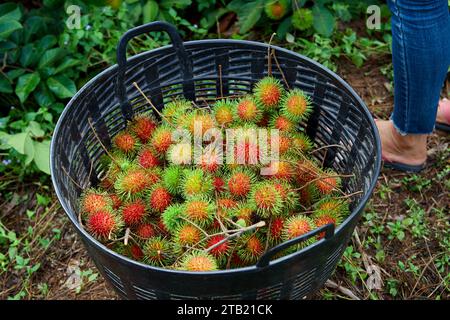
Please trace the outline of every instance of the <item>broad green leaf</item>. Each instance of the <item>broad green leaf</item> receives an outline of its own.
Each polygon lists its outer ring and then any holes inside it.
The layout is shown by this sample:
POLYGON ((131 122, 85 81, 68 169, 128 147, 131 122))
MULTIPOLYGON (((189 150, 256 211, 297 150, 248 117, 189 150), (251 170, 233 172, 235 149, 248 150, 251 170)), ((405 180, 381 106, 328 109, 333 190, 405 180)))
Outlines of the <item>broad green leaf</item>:
POLYGON ((9 79, 2 73, 0 73, 0 92, 3 93, 12 93, 13 91, 11 83, 9 79))
POLYGON ((34 44, 27 44, 22 48, 20 58, 20 62, 21 66, 25 68, 31 65, 35 62, 37 55, 36 56, 36 51, 33 45, 34 44))
POLYGON ((70 79, 64 75, 57 75, 47 79, 47 84, 50 90, 59 98, 63 99, 72 97, 76 92, 76 87, 74 82, 70 79))
POLYGON ((48 140, 44 140, 46 141, 40 142, 34 141, 34 162, 38 168, 40 170, 44 172, 45 173, 50 174, 50 165, 49 161, 50 157, 50 141, 48 140))
POLYGON ((179 9, 183 9, 187 7, 192 4, 192 0, 161 0, 163 1, 159 1, 161 7, 166 9, 173 8, 179 9))
POLYGON ((27 132, 21 132, 21 133, 10 135, 5 136, 4 138, 7 144, 16 150, 17 152, 21 154, 25 154, 25 142, 30 133, 27 132))
POLYGON ((14 69, 7 72, 7 75, 10 80, 13 80, 24 74, 27 71, 24 69, 14 69))
POLYGON ((20 20, 22 16, 22 13, 20 9, 17 5, 17 4, 9 2, 4 4, 0 5, 0 19, 5 19, 20 20))
POLYGON ((29 41, 30 37, 34 34, 38 32, 45 27, 44 19, 40 16, 31 16, 25 21, 24 26, 24 41, 27 42, 29 41))
POLYGON ((75 66, 79 64, 80 62, 80 61, 75 59, 69 58, 65 60, 55 69, 54 73, 57 74, 62 71, 75 66))
POLYGON ((282 40, 286 38, 287 33, 291 31, 292 27, 292 21, 291 17, 287 17, 289 18, 285 18, 279 25, 276 32, 278 39, 282 40))
POLYGON ((36 88, 40 81, 40 77, 38 73, 34 72, 35 73, 31 73, 20 76, 17 83, 16 87, 15 92, 22 104, 23 103, 24 103, 28 97, 31 92, 36 88))
POLYGON ((48 107, 52 105, 55 101, 55 99, 52 93, 44 82, 40 82, 39 86, 34 92, 34 97, 39 106, 44 107, 48 107))
POLYGON ((330 37, 334 29, 335 21, 335 20, 332 14, 327 8, 317 5, 315 5, 312 9, 313 14, 314 18, 313 23, 316 32, 326 37, 330 37))
POLYGON ((43 137, 45 134, 45 133, 42 129, 39 123, 35 121, 30 121, 28 128, 33 136, 37 138, 43 137))
POLYGON ((241 34, 247 32, 257 23, 261 16, 263 8, 263 4, 259 1, 255 1, 255 2, 248 3, 244 5, 241 9, 242 10, 240 13, 239 19, 240 31, 241 34))
POLYGON ((45 52, 42 56, 39 62, 38 67, 40 69, 51 66, 63 57, 65 53, 65 50, 60 48, 54 48, 45 52))
POLYGON ((17 48, 17 44, 13 42, 8 40, 6 41, 1 41, 1 38, 0 41, 0 53, 3 53, 11 50, 17 48))
POLYGON ((159 7, 156 1, 150 0, 146 2, 146 3, 143 7, 143 22, 144 24, 147 23, 154 21, 158 15, 159 11, 159 7))
POLYGON ((4 40, 8 38, 13 32, 22 28, 22 26, 18 21, 11 19, 0 19, 0 40, 4 40))
POLYGON ((35 155, 34 142, 29 134, 28 134, 25 139, 24 148, 24 154, 26 155, 25 164, 25 165, 29 165, 32 161, 35 155))

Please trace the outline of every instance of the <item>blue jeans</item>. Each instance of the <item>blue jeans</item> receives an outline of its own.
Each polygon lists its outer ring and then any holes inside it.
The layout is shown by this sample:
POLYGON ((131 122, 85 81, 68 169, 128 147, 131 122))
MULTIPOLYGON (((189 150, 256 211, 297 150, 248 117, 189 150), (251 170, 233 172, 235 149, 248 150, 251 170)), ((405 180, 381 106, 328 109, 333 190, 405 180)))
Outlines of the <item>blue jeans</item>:
POLYGON ((392 14, 392 29, 393 41, 392 45, 394 76, 394 110, 391 118, 397 130, 402 134, 427 134, 433 132, 440 92, 450 64, 450 18, 447 0, 387 0, 392 14))

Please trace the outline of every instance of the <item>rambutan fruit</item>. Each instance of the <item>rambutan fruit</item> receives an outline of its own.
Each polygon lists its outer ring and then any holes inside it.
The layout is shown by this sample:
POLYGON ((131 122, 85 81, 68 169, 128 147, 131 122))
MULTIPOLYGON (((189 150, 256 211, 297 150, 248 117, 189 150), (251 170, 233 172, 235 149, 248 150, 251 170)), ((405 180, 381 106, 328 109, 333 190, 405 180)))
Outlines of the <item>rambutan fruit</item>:
POLYGON ((247 170, 242 170, 238 169, 232 171, 227 180, 227 188, 231 195, 238 197, 243 197, 247 195, 250 191, 252 186, 255 181, 256 177, 251 171, 247 170))
POLYGON ((165 209, 161 216, 161 220, 163 225, 167 231, 171 233, 175 233, 178 227, 185 221, 182 219, 184 210, 183 206, 180 204, 173 204, 171 205, 165 209))
POLYGON ((205 249, 211 248, 211 247, 215 246, 214 248, 210 249, 209 253, 214 257, 215 257, 220 264, 223 264, 224 260, 226 260, 227 257, 231 248, 230 245, 230 240, 224 240, 227 238, 223 235, 217 235, 210 237, 207 241, 205 247, 205 249), (221 245, 217 243, 222 242, 221 245))
POLYGON ((200 156, 198 163, 198 164, 201 168, 202 169, 207 172, 212 173, 216 172, 219 169, 223 159, 222 159, 220 154, 218 153, 220 152, 213 150, 215 151, 210 151, 206 152, 200 156))
POLYGON ((291 135, 291 145, 293 149, 294 152, 299 153, 303 153, 309 152, 312 148, 313 144, 311 140, 306 134, 302 133, 295 133, 291 135))
POLYGON ((214 257, 210 254, 201 251, 197 251, 189 254, 184 257, 181 264, 179 268, 180 270, 184 270, 196 272, 200 272, 213 271, 218 269, 217 263, 214 257))
MULTIPOLYGON (((283 240, 285 241, 293 239, 305 234, 315 229, 316 227, 312 219, 303 215, 296 215, 287 219, 284 225, 283 232, 283 240)), ((300 244, 301 247, 306 246, 314 242, 314 239, 309 239, 300 244)))
POLYGON ((246 263, 255 263, 258 259, 264 252, 264 244, 260 237, 254 233, 250 235, 245 235, 238 239, 238 243, 237 252, 238 256, 246 263))
POLYGON ((128 170, 121 172, 118 176, 114 186, 118 194, 123 198, 128 198, 140 195, 149 187, 149 181, 147 172, 145 169, 136 167, 130 167, 128 170))
POLYGON ((217 215, 221 217, 223 217, 227 216, 230 210, 237 207, 239 204, 238 202, 234 200, 229 197, 225 196, 226 197, 221 197, 216 199, 217 209, 217 215))
POLYGON ((335 172, 331 170, 326 170, 328 171, 320 172, 317 179, 313 182, 319 192, 324 195, 328 195, 330 194, 339 188, 341 181, 340 179, 335 172))
POLYGON ((185 198, 192 196, 201 195, 206 196, 211 194, 213 190, 212 178, 209 174, 205 172, 200 169, 195 169, 191 170, 187 169, 183 171, 183 176, 181 186, 182 193, 185 198))
POLYGON ((190 102, 185 99, 178 99, 178 98, 166 104, 162 110, 162 114, 163 116, 162 120, 165 124, 168 120, 172 125, 177 125, 180 118, 185 116, 185 115, 192 106, 190 102))
POLYGON ((137 138, 131 133, 127 131, 120 131, 113 139, 113 144, 116 149, 126 154, 134 153, 138 148, 139 148, 140 144, 137 138))
POLYGON ((214 214, 216 211, 216 205, 211 202, 211 201, 204 197, 195 196, 191 197, 184 203, 183 208, 184 215, 191 221, 197 224, 201 227, 207 227, 213 222, 214 214))
POLYGON ((152 224, 148 223, 143 223, 136 228, 136 233, 140 238, 144 239, 148 239, 155 236, 156 235, 156 231, 154 226, 152 224))
POLYGON ((283 208, 282 198, 272 182, 264 181, 256 184, 252 189, 249 198, 250 203, 252 206, 261 217, 266 218, 275 215, 275 216, 280 214, 283 208))
POLYGON ((89 215, 99 211, 112 209, 113 202, 110 196, 93 188, 89 188, 84 191, 83 192, 80 198, 80 209, 83 214, 89 215))
POLYGON ((159 236, 157 237, 153 237, 149 239, 146 243, 144 247, 144 261, 151 265, 160 267, 164 267, 170 265, 175 260, 175 256, 172 245, 170 241, 159 236))
POLYGON ((145 170, 147 177, 148 185, 151 186, 160 182, 161 181, 162 173, 161 169, 158 167, 154 167, 156 168, 147 169, 145 170))
POLYGON ((296 10, 295 10, 292 16, 292 23, 293 27, 301 31, 307 30, 313 26, 313 22, 314 18, 313 14, 311 10, 306 8, 300 8, 296 10))
POLYGON ((319 193, 316 188, 314 184, 310 184, 301 188, 298 192, 299 196, 299 200, 303 205, 308 206, 315 202, 316 202, 319 197, 319 193))
POLYGON ((296 123, 293 122, 283 115, 279 114, 274 114, 271 118, 269 124, 270 128, 278 129, 282 132, 292 132, 296 130, 296 123))
POLYGON ((284 207, 287 209, 292 209, 296 208, 299 203, 299 199, 296 191, 292 190, 295 189, 288 183, 285 181, 281 180, 279 181, 274 181, 273 185, 279 193, 284 207))
POLYGON ((132 244, 130 247, 130 253, 132 258, 137 261, 141 261, 144 257, 144 254, 140 246, 136 244, 132 244))
POLYGON ((279 133, 282 133, 277 136, 271 136, 269 140, 269 142, 271 150, 277 150, 274 148, 278 148, 278 151, 279 155, 283 155, 291 151, 292 141, 291 137, 287 134, 282 132, 279 133))
POLYGON ((205 112, 193 112, 187 116, 186 120, 187 127, 186 127, 193 136, 198 136, 203 137, 204 133, 210 129, 217 127, 217 125, 214 116, 209 113, 205 112))
POLYGON ((255 123, 259 122, 262 116, 262 111, 251 96, 246 96, 237 101, 234 116, 236 121, 244 122, 248 122, 255 123))
POLYGON ((112 151, 112 156, 114 160, 115 161, 111 161, 107 172, 107 177, 110 181, 115 183, 115 181, 121 173, 133 167, 133 166, 136 167, 135 163, 128 157, 122 153, 117 151, 113 152, 112 151))
POLYGON ((261 79, 255 86, 253 90, 256 101, 264 110, 269 111, 274 110, 278 108, 284 94, 284 90, 279 80, 276 79, 270 76, 268 76, 261 79))
POLYGON ((167 159, 171 164, 176 165, 188 165, 192 163, 192 155, 193 149, 190 143, 182 142, 183 143, 172 144, 169 148, 167 152, 167 159))
POLYGON ((281 114, 285 117, 293 122, 298 122, 304 120, 308 117, 312 110, 312 106, 309 98, 302 90, 298 89, 294 89, 288 92, 283 99, 281 109, 281 114))
POLYGON ((215 117, 215 119, 219 127, 226 127, 233 122, 235 104, 236 103, 232 101, 227 99, 223 99, 221 100, 217 100, 214 105, 213 108, 213 113, 215 117))
POLYGON ((122 204, 122 200, 115 194, 112 194, 111 193, 110 198, 112 202, 112 208, 115 210, 119 209, 122 204))
POLYGON ((178 246, 182 249, 187 246, 191 247, 192 246, 196 245, 202 240, 203 236, 203 235, 199 229, 193 225, 189 223, 185 223, 185 224, 180 225, 177 229, 174 235, 174 239, 177 246, 178 246))
POLYGON ((182 175, 182 170, 180 167, 176 166, 169 166, 164 169, 164 170, 162 174, 162 182, 163 184, 171 194, 175 195, 179 194, 182 175))
POLYGON ((296 180, 299 185, 302 185, 307 183, 318 177, 320 170, 316 163, 311 160, 306 159, 302 159, 297 163, 296 168, 296 180))
POLYGON ((155 129, 150 142, 151 147, 155 150, 160 157, 162 157, 172 144, 172 131, 170 127, 166 125, 161 125, 155 129))
POLYGON ((330 223, 332 223, 336 226, 342 223, 343 217, 346 217, 349 213, 349 209, 348 202, 344 200, 335 199, 331 197, 325 197, 314 205, 315 209, 312 217, 315 222, 317 227, 330 223))
MULTIPOLYGON (((336 228, 342 221, 342 217, 339 213, 334 211, 337 209, 333 209, 333 211, 317 211, 313 214, 311 218, 312 218, 317 228, 323 226, 327 224, 333 224, 336 228)), ((325 232, 318 234, 318 236, 319 240, 325 236, 325 232)))
POLYGON ((157 167, 161 164, 159 159, 157 155, 156 155, 154 151, 147 147, 148 148, 145 148, 141 149, 137 157, 137 161, 140 166, 146 169, 151 168, 157 167))
POLYGON ((289 1, 287 0, 273 0, 266 3, 264 9, 266 14, 270 19, 275 20, 279 20, 284 16, 285 16, 287 12, 289 9, 289 1))
POLYGON ((109 210, 99 210, 89 215, 87 219, 86 226, 88 231, 95 237, 101 240, 112 239, 115 234, 117 234, 123 225, 121 220, 113 211, 109 210))
POLYGON ((269 241, 273 244, 281 243, 282 239, 284 223, 284 219, 281 217, 274 217, 270 223, 270 228, 268 234, 269 241))
POLYGON ((250 204, 246 202, 241 202, 243 203, 239 203, 236 207, 229 210, 230 214, 230 217, 237 221, 238 220, 242 219, 246 224, 246 225, 250 225, 251 223, 254 212, 254 210, 250 204))
POLYGON ((141 143, 147 143, 150 139, 152 135, 158 124, 154 117, 149 114, 151 113, 145 113, 136 116, 131 123, 131 130, 139 139, 141 143))
POLYGON ((268 167, 267 177, 271 179, 277 179, 281 180, 288 181, 292 180, 295 176, 295 164, 294 164, 288 159, 284 160, 280 160, 271 162, 268 167))
POLYGON ((149 205, 151 209, 151 210, 156 212, 161 213, 171 204, 172 200, 172 196, 168 190, 169 189, 165 188, 162 184, 158 184, 154 186, 153 187, 149 193, 149 205))
POLYGON ((146 214, 146 207, 144 203, 141 199, 136 199, 136 200, 124 204, 121 209, 121 214, 122 218, 126 225, 130 226, 137 225, 143 222, 143 220, 146 214))
POLYGON ((225 191, 225 182, 223 178, 219 176, 214 176, 213 179, 213 184, 214 188, 217 193, 221 193, 221 192, 225 191))

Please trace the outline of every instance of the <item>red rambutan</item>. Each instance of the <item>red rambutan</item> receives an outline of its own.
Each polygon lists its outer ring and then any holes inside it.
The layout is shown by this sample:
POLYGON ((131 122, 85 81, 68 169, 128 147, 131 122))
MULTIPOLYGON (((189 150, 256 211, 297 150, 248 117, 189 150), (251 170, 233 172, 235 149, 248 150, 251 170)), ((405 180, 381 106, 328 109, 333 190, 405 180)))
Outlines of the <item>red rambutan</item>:
POLYGON ((118 193, 123 197, 129 198, 129 197, 138 195, 139 194, 146 190, 149 185, 149 176, 146 170, 141 168, 133 167, 121 173, 118 177, 115 183, 115 188, 118 193))
POLYGON ((123 205, 121 211, 122 217, 125 224, 129 226, 134 225, 141 223, 144 218, 146 214, 146 207, 144 203, 141 199, 138 199, 134 201, 123 205))
POLYGON ((216 192, 220 193, 224 191, 225 189, 225 182, 222 177, 216 176, 214 177, 213 178, 213 185, 215 189, 216 192))
POLYGON ((246 96, 237 102, 235 112, 235 116, 236 120, 246 122, 251 122, 256 123, 261 119, 262 115, 262 113, 260 109, 257 105, 256 103, 251 96, 246 96))
POLYGON ((163 186, 161 185, 155 185, 150 192, 149 197, 149 203, 151 210, 161 213, 170 205, 172 201, 172 197, 168 190, 163 186))
MULTIPOLYGON (((285 223, 283 230, 283 238, 285 241, 293 239, 298 237, 311 231, 315 229, 315 225, 312 219, 308 217, 301 215, 297 215, 289 218, 285 223)), ((314 242, 314 239, 309 239, 301 244, 301 246, 306 246, 314 242)))
POLYGON ((136 230, 136 234, 141 238, 144 239, 148 239, 155 236, 156 235, 156 231, 153 225, 149 223, 146 223, 139 225, 136 230))
POLYGON ((255 234, 243 236, 238 240, 238 247, 237 252, 239 257, 246 263, 255 263, 259 257, 263 254, 264 250, 264 245, 260 238, 255 234))
POLYGON ((80 209, 83 214, 91 214, 103 210, 107 210, 112 208, 113 203, 111 198, 106 194, 96 190, 97 189, 89 188, 82 193, 80 200, 80 209))
POLYGON ((231 174, 228 180, 227 186, 229 191, 233 196, 240 197, 246 196, 249 192, 255 179, 254 174, 247 170, 234 170, 231 174))
POLYGON ((216 246, 210 250, 210 254, 220 261, 227 257, 228 252, 229 254, 230 246, 229 241, 224 241, 226 237, 223 235, 215 235, 217 236, 212 236, 207 242, 205 248, 207 249, 213 246, 216 246), (221 244, 217 245, 219 242, 223 242, 221 244))
POLYGON ((154 150, 162 157, 163 157, 164 153, 168 150, 172 143, 172 130, 167 126, 163 125, 156 128, 152 136, 150 143, 154 150))
POLYGON ((102 240, 111 238, 119 230, 122 225, 120 220, 112 211, 106 210, 101 210, 92 214, 88 217, 86 225, 89 232, 97 238, 102 240))
POLYGON ((273 183, 267 182, 258 182, 252 189, 249 199, 250 203, 256 210, 259 215, 264 218, 268 217, 272 215, 278 215, 282 212, 283 205, 280 194, 274 186, 273 183))
POLYGON ((284 91, 280 81, 272 77, 268 76, 260 80, 255 86, 253 91, 256 99, 257 103, 261 105, 265 110, 270 111, 278 108, 284 93, 284 91))
POLYGON ((141 114, 137 116, 136 116, 131 125, 132 132, 137 136, 142 143, 147 143, 150 139, 153 133, 157 126, 157 123, 155 119, 151 116, 147 114, 141 114))
POLYGON ((129 153, 135 152, 138 147, 138 142, 136 137, 132 134, 126 131, 121 131, 123 132, 118 133, 113 139, 114 146, 119 150, 123 152, 128 154, 129 153))

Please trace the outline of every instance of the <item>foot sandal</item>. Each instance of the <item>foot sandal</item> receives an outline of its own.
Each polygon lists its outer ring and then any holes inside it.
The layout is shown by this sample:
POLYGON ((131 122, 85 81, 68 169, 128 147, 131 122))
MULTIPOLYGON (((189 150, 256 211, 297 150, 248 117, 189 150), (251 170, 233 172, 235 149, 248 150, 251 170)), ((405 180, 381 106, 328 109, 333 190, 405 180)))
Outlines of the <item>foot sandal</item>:
POLYGON ((450 125, 448 124, 447 123, 450 123, 450 103, 446 102, 449 101, 447 99, 443 99, 439 104, 439 108, 441 108, 443 112, 443 115, 447 122, 445 123, 440 122, 436 122, 435 127, 435 129, 440 130, 446 132, 450 132, 450 125), (448 107, 442 107, 444 106, 443 102, 445 102, 447 103, 448 107))
POLYGON ((410 165, 397 162, 390 161, 388 160, 382 155, 383 166, 387 168, 409 173, 418 173, 425 168, 426 164, 426 162, 423 163, 419 165, 410 165))

